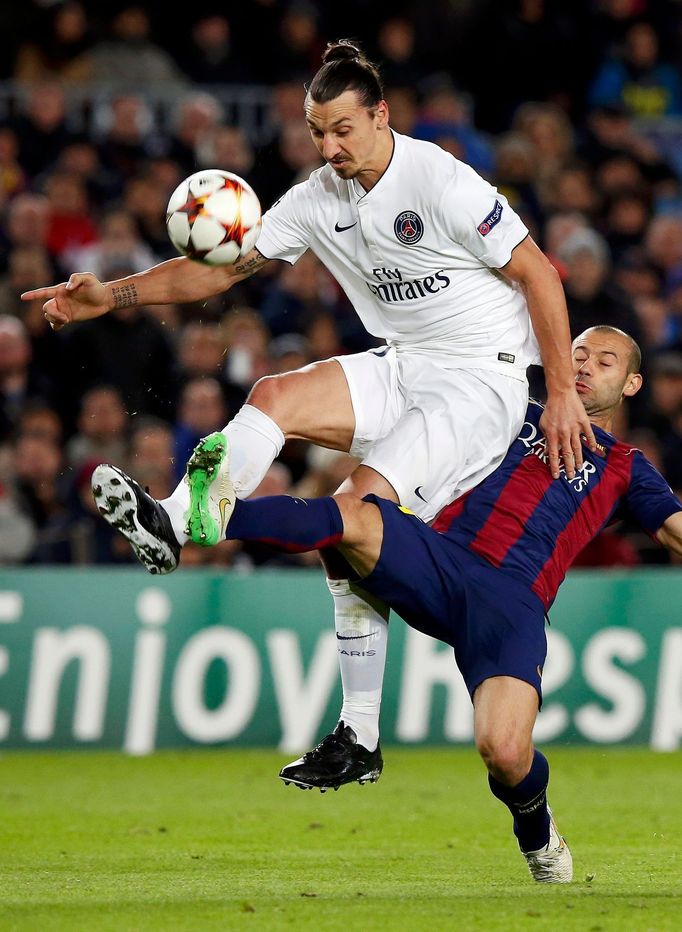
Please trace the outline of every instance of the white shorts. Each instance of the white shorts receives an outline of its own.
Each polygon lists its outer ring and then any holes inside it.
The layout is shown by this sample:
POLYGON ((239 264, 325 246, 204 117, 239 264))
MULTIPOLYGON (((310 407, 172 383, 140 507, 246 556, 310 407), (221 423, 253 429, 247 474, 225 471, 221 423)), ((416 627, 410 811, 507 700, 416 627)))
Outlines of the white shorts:
POLYGON ((355 431, 350 453, 381 474, 394 488, 403 506, 409 508, 425 521, 431 521, 444 506, 479 483, 499 465, 523 424, 528 401, 528 382, 493 370, 458 368, 452 356, 399 353, 392 347, 335 358, 344 370, 349 387, 356 421, 355 431))

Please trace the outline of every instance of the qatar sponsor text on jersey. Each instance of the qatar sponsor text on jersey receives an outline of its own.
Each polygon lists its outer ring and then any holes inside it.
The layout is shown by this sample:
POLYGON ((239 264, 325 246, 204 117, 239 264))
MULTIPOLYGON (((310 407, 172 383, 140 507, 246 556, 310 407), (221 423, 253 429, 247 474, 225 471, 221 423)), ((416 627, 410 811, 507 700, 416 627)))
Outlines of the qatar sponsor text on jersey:
POLYGON ((574 478, 569 480, 563 471, 559 479, 552 478, 547 461, 546 442, 539 428, 543 405, 531 402, 521 431, 497 470, 474 489, 443 509, 433 524, 434 529, 455 540, 502 569, 525 581, 548 608, 568 569, 579 552, 620 512, 628 512, 652 536, 670 515, 682 509, 682 505, 664 479, 639 450, 622 442, 598 427, 593 427, 599 448, 595 454, 583 447, 584 465, 574 478))

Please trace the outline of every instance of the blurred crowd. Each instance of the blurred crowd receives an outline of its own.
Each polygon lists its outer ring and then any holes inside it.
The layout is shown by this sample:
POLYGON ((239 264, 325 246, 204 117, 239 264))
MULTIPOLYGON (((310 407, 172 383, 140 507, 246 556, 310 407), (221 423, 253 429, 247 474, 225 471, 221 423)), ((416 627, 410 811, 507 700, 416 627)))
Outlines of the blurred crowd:
MULTIPOLYGON (((22 291, 63 280, 74 271, 94 271, 103 281, 118 278, 176 255, 164 228, 168 194, 190 172, 213 166, 235 172, 250 181, 265 208, 320 164, 303 118, 304 83, 316 71, 327 39, 355 36, 382 69, 393 129, 436 143, 470 164, 505 194, 562 275, 574 334, 595 323, 615 324, 633 335, 643 347, 646 388, 622 414, 617 433, 643 450, 678 492, 682 486, 682 5, 674 0, 435 0, 428 4, 348 0, 342 5, 302 0, 246 0, 238 4, 197 2, 170 15, 160 3, 28 2, 0 7, 0 467, 0 563, 127 563, 131 551, 96 515, 90 493, 90 475, 97 462, 118 463, 160 499, 172 491, 197 440, 232 417, 257 378, 377 344, 363 330, 342 291, 309 252, 294 267, 278 262, 221 296, 198 305, 128 308, 54 334, 44 321, 40 302, 21 303, 22 291), (257 135, 225 107, 225 88, 233 101, 257 87, 268 108, 257 135)), ((355 465, 349 456, 290 441, 255 494, 326 494, 332 492, 355 465)), ((631 527, 626 514, 581 556, 582 565, 627 565, 668 561, 666 553, 631 527)), ((279 556, 265 547, 226 544, 212 550, 185 547, 182 562, 247 568, 265 563, 315 563, 315 557, 279 556)), ((543 397, 541 370, 530 372, 533 395, 543 397)))

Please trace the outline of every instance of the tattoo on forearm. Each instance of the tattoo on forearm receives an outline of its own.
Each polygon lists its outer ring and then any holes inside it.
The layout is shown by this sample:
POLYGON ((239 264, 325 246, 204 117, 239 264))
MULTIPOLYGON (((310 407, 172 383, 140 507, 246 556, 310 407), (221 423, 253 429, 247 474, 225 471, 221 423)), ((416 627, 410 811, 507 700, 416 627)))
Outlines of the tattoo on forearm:
POLYGON ((261 254, 255 247, 245 258, 234 266, 235 271, 239 274, 245 274, 249 275, 253 274, 269 261, 268 259, 261 254))
POLYGON ((138 299, 137 290, 135 285, 131 283, 126 285, 116 287, 112 287, 112 294, 115 308, 123 308, 137 305, 138 299))

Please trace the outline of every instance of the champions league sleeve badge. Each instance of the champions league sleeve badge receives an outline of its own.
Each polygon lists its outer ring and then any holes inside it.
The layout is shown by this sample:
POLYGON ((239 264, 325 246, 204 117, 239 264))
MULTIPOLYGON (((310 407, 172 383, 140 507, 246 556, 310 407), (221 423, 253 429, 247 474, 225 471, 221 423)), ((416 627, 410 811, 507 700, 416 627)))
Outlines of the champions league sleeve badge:
POLYGON ((503 209, 503 207, 500 201, 496 200, 492 210, 477 227, 477 229, 481 236, 485 237, 496 224, 500 221, 503 209))
POLYGON ((419 215, 413 211, 402 211, 396 218, 394 224, 394 231, 397 238, 402 244, 410 246, 419 242, 423 236, 424 228, 423 222, 419 215))

